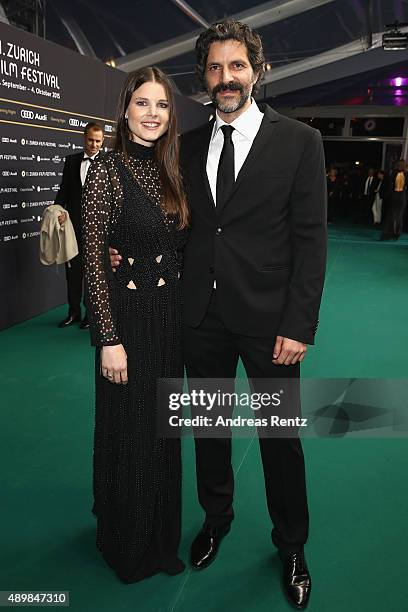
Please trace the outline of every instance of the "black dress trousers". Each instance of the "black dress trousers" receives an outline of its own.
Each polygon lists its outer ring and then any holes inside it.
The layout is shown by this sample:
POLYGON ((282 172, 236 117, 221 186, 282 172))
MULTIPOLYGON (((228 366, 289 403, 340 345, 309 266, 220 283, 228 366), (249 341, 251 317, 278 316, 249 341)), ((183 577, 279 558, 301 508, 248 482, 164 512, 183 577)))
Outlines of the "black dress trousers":
MULTIPOLYGON (((300 416, 300 396, 297 392, 299 385, 300 364, 289 366, 278 366, 271 363, 275 339, 245 336, 229 332, 221 317, 217 305, 217 290, 214 290, 205 316, 201 324, 196 328, 184 326, 183 335, 184 360, 188 378, 230 378, 232 392, 239 356, 242 361, 253 391, 262 391, 263 379, 293 379, 294 392, 290 416, 300 416)), ((300 550, 307 539, 309 521, 306 490, 304 458, 300 439, 296 437, 259 437, 259 441, 264 474, 267 505, 273 526, 272 541, 284 554, 300 550)), ((198 499, 206 514, 206 523, 214 527, 229 524, 234 518, 233 505, 234 477, 231 462, 231 435, 224 438, 195 437, 198 499)), ((211 387, 211 381, 203 380, 202 388, 211 387)))
MULTIPOLYGON (((84 273, 83 260, 83 256, 80 238, 80 231, 74 228, 78 243, 79 253, 69 262, 65 264, 67 287, 67 298, 69 309, 68 316, 79 317, 81 316, 81 301, 84 295, 83 286, 83 277, 84 273)), ((84 298, 85 316, 86 318, 86 311, 85 296, 84 298)))

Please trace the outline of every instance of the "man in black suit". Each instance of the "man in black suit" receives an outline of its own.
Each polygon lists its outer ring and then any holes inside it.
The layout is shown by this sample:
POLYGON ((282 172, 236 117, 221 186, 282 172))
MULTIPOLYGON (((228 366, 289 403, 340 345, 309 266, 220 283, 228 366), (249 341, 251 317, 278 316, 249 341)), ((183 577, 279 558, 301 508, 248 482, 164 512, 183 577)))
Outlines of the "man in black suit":
MULTIPOLYGON (((79 254, 65 265, 66 271, 68 302, 68 316, 57 326, 62 328, 69 327, 78 321, 82 330, 89 327, 85 306, 85 315, 81 322, 81 303, 83 292, 82 235, 81 224, 81 202, 82 190, 89 167, 98 156, 104 140, 103 128, 99 124, 91 122, 87 124, 84 130, 84 151, 67 156, 65 161, 61 185, 54 202, 64 207, 69 213, 74 229, 78 245, 79 254)), ((62 225, 65 221, 65 213, 58 218, 62 225)))
MULTIPOLYGON (((215 379, 229 379, 232 388, 239 357, 255 390, 261 388, 265 380, 287 379, 293 383, 291 415, 300 415, 299 384, 300 363, 304 358, 308 344, 313 344, 325 274, 327 230, 327 199, 324 156, 321 136, 317 130, 279 114, 267 105, 257 105, 251 96, 264 71, 264 57, 260 37, 244 24, 228 20, 212 26, 199 37, 196 47, 198 73, 216 108, 215 120, 183 136, 181 153, 184 179, 191 211, 191 232, 184 254, 183 280, 184 322, 183 351, 190 388, 195 387, 194 378, 205 388, 210 388, 215 379)), ((268 509, 274 527, 271 537, 282 559, 284 588, 290 602, 297 608, 306 608, 312 583, 302 550, 308 534, 308 513, 303 452, 297 433, 286 437, 259 437, 268 509)), ((222 538, 228 533, 233 517, 234 478, 231 463, 231 436, 223 437, 195 437, 198 499, 205 512, 205 522, 191 547, 191 564, 196 569, 204 569, 215 559, 222 538)), ((121 255, 110 249, 113 270, 120 263, 121 255)))
POLYGON ((379 182, 376 172, 374 168, 369 168, 368 173, 364 180, 362 184, 362 212, 361 210, 362 218, 362 222, 366 224, 370 224, 372 217, 372 208, 374 201, 376 192, 379 182))
MULTIPOLYGON (((257 105, 251 96, 263 73, 264 59, 260 37, 243 24, 228 20, 212 26, 199 37, 196 47, 198 74, 216 109, 215 120, 182 138, 183 171, 192 217, 191 234, 184 254, 184 330, 183 345, 187 376, 192 379, 234 379, 239 356, 256 391, 260 379, 299 379, 300 365, 308 345, 314 342, 325 272, 327 231, 325 163, 321 136, 317 130, 279 114, 267 105, 257 105)), ((278 548, 284 568, 284 587, 290 602, 298 608, 306 608, 312 584, 302 550, 309 530, 303 453, 298 435, 286 438, 259 437, 265 480, 267 503, 273 525, 272 540, 278 548)), ((234 515, 232 506, 234 482, 231 464, 231 438, 196 437, 196 463, 199 500, 206 514, 204 525, 191 546, 191 562, 195 569, 206 568, 215 557, 222 537, 228 532, 234 515)), ((291 414, 301 414, 295 391, 291 414)))

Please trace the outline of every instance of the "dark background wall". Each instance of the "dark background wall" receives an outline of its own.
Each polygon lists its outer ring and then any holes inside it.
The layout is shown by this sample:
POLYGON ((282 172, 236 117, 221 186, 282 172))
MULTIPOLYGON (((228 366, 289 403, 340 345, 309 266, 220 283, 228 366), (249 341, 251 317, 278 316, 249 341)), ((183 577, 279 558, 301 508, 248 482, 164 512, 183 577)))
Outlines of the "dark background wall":
MULTIPOLYGON (((97 121, 103 125, 107 137, 105 143, 108 148, 114 129, 114 114, 119 91, 127 75, 106 65, 100 61, 89 58, 15 28, 0 23, 0 297, 0 330, 66 302, 65 270, 63 266, 43 266, 39 260, 39 237, 42 213, 47 206, 53 203, 61 178, 65 156, 82 149, 83 129, 88 121, 97 121)), ((185 97, 177 95, 177 106, 181 132, 186 131, 208 120, 210 110, 185 97)))

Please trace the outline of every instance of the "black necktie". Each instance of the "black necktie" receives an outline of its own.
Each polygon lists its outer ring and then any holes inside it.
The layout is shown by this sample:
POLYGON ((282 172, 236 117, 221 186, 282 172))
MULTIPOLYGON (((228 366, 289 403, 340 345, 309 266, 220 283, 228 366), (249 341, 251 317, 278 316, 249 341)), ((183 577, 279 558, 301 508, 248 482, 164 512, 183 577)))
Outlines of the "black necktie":
POLYGON ((221 129, 224 135, 224 142, 218 166, 216 186, 216 201, 217 207, 222 207, 225 203, 228 197, 231 192, 235 182, 234 155, 234 145, 232 139, 233 126, 227 125, 222 125, 221 129))

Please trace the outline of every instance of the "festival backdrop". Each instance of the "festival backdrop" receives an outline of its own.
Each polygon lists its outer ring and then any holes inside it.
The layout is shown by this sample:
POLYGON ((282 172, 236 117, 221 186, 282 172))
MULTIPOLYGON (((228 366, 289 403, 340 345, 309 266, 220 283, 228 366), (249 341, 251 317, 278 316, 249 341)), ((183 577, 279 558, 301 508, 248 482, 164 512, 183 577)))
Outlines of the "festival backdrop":
MULTIPOLYGON (((103 125, 105 133, 105 149, 109 148, 114 129, 115 109, 120 89, 127 74, 106 65, 101 61, 92 59, 8 25, 0 23, 0 294, 0 330, 66 302, 65 266, 43 266, 39 260, 39 239, 42 214, 45 208, 53 203, 60 184, 65 157, 82 149, 84 127, 91 120, 103 125)), ((207 121, 210 113, 209 109, 185 97, 177 95, 177 110, 181 132, 187 131, 207 121)))

